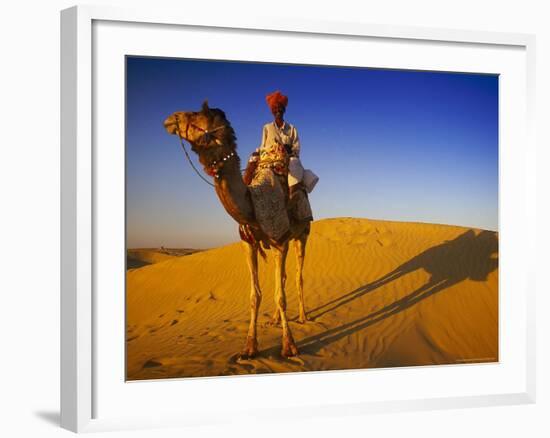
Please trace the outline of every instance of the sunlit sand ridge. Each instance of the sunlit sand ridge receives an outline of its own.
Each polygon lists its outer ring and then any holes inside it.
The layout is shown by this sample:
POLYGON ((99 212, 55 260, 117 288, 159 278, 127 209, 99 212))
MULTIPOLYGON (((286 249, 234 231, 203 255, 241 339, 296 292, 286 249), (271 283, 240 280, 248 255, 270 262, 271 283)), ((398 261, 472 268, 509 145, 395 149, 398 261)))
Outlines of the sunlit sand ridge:
POLYGON ((156 248, 140 248, 138 249, 129 249, 127 252, 127 269, 133 269, 152 264, 168 260, 172 258, 195 253, 199 250, 183 248, 178 249, 156 248))
MULTIPOLYGON (((241 243, 183 256, 170 257, 127 272, 127 375, 130 380, 139 379, 260 373, 486 362, 498 361, 498 233, 454 226, 394 222, 349 218, 314 221, 307 249, 304 273, 306 308, 312 321, 305 324, 290 323, 300 354, 298 358, 284 359, 280 356, 281 329, 267 324, 274 310, 274 280, 273 263, 260 261, 260 280, 263 294, 258 325, 259 356, 252 360, 240 361, 237 354, 244 345, 248 328, 250 279, 241 243)), ((295 263, 292 247, 287 262, 287 315, 294 321, 298 313, 297 291, 294 283, 295 263)))

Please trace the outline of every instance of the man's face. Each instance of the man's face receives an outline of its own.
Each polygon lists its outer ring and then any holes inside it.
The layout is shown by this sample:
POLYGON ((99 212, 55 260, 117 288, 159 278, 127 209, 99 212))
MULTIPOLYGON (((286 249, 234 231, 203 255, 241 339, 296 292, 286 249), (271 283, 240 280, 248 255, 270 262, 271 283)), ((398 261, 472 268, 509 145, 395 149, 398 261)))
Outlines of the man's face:
POLYGON ((285 110, 284 106, 280 105, 275 105, 271 110, 273 115, 275 118, 276 119, 282 119, 285 112, 285 110))

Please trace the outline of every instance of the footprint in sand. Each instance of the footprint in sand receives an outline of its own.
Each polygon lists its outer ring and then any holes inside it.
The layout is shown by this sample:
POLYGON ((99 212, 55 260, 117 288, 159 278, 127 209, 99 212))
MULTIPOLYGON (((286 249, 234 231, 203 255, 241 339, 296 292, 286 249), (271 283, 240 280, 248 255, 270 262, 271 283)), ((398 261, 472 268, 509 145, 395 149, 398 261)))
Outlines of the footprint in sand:
POLYGON ((378 236, 376 242, 382 247, 390 246, 393 242, 392 237, 392 232, 384 228, 376 228, 376 233, 378 236))
POLYGON ((392 242, 391 238, 383 236, 378 239, 377 238, 377 243, 382 247, 390 246, 393 242, 392 242))
POLYGON ((238 370, 236 368, 232 367, 227 367, 223 372, 224 375, 229 375, 236 374, 238 370))
POLYGON ((154 360, 152 359, 151 359, 144 363, 143 367, 144 369, 149 368, 154 368, 162 366, 162 363, 154 360))
POLYGON ((245 362, 249 360, 245 359, 241 359, 241 354, 239 353, 234 353, 229 357, 227 362, 228 364, 237 365, 241 365, 245 362))
POLYGON ((245 369, 245 370, 250 372, 251 371, 255 369, 254 365, 250 364, 251 363, 246 363, 242 361, 238 361, 237 364, 241 367, 245 369))

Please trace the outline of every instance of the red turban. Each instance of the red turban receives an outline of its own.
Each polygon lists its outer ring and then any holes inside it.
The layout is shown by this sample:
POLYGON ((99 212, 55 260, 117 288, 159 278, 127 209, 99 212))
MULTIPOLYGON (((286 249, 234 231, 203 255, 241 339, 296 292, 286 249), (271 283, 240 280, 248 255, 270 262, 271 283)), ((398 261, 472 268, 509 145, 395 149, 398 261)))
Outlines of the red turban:
POLYGON ((276 106, 282 105, 285 109, 288 103, 288 97, 284 95, 279 91, 276 91, 266 96, 266 101, 271 110, 272 109, 276 106))

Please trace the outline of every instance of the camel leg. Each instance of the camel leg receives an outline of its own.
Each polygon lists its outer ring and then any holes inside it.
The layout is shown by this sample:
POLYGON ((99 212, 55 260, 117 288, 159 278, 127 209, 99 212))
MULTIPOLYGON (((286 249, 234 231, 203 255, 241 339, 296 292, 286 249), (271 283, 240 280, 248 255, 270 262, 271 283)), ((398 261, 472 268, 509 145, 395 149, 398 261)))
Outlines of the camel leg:
MULTIPOLYGON (((278 307, 277 304, 277 299, 276 297, 275 309, 272 317, 270 321, 269 320, 269 325, 271 325, 275 326, 280 324, 281 320, 280 312, 278 307)), ((286 281, 286 269, 285 267, 286 263, 283 263, 282 278, 282 286, 284 290, 285 289, 286 281)))
POLYGON ((303 235, 294 241, 296 258, 296 285, 298 293, 299 303, 299 322, 304 323, 308 320, 305 309, 303 286, 303 267, 305 256, 305 252, 308 235, 303 235))
POLYGON ((283 334, 282 343, 282 349, 281 353, 283 357, 289 357, 298 355, 298 350, 293 339, 287 319, 286 314, 286 298, 284 286, 284 276, 286 258, 288 251, 288 241, 283 246, 275 252, 275 294, 276 306, 279 312, 283 334))
POLYGON ((258 311, 261 301, 261 291, 259 286, 258 273, 258 249, 257 245, 252 245, 246 242, 243 242, 251 277, 250 308, 251 314, 250 319, 250 323, 245 347, 241 354, 241 358, 252 358, 258 353, 257 334, 257 330, 256 332, 258 311))
POLYGON ((278 307, 276 305, 273 315, 268 323, 268 325, 272 325, 275 326, 280 324, 280 319, 281 321, 280 314, 278 307))

